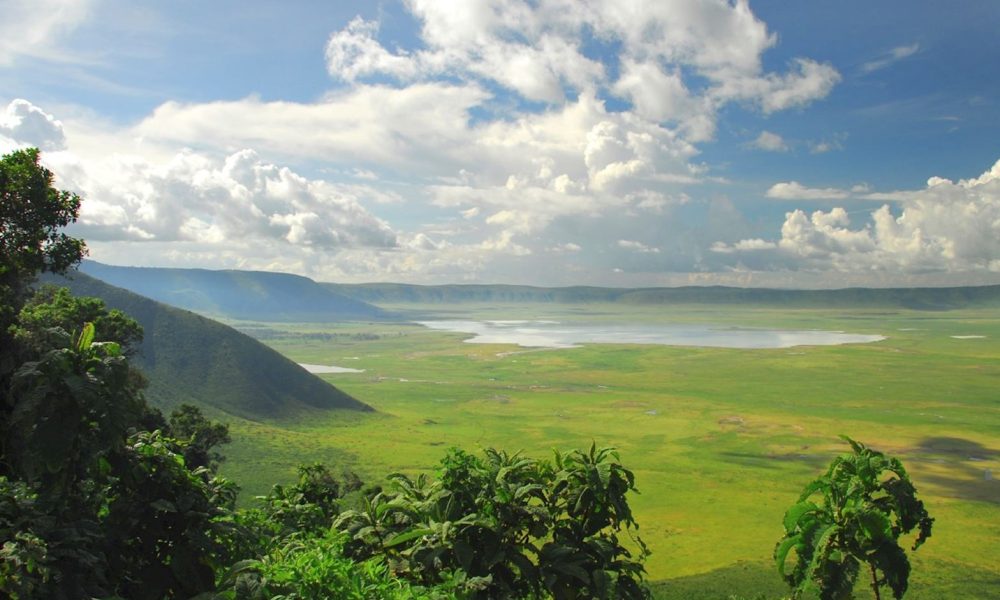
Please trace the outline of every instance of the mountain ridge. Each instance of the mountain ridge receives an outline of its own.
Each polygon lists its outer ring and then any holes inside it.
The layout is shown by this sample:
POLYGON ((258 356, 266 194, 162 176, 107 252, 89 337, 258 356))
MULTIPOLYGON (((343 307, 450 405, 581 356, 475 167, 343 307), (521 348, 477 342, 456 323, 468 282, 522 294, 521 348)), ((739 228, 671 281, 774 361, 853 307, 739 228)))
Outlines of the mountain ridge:
POLYGON ((361 301, 340 295, 308 278, 294 274, 260 271, 185 269, 153 267, 121 267, 85 260, 80 267, 81 272, 113 285, 169 305, 211 316, 221 316, 241 320, 292 321, 328 322, 335 321, 381 321, 391 319, 390 315, 381 309, 361 301))
POLYGON ((593 286, 543 287, 501 284, 422 285, 391 283, 366 283, 362 284, 320 283, 325 287, 345 296, 371 303, 453 303, 486 302, 509 303, 523 302, 560 303, 619 303, 644 305, 701 303, 706 304, 756 304, 801 307, 856 307, 905 308, 917 310, 947 310, 979 306, 988 307, 1000 306, 1000 285, 908 288, 851 288, 804 290, 718 286, 651 287, 645 288, 610 288, 593 286))
POLYGON ((167 305, 112 285, 81 272, 72 272, 63 277, 46 275, 39 282, 68 287, 74 295, 100 297, 109 308, 117 308, 135 319, 144 328, 144 339, 133 361, 149 379, 147 398, 159 408, 171 408, 186 402, 217 409, 227 413, 253 420, 287 417, 301 411, 339 409, 371 411, 370 407, 312 374, 271 348, 228 326, 193 312, 167 305))

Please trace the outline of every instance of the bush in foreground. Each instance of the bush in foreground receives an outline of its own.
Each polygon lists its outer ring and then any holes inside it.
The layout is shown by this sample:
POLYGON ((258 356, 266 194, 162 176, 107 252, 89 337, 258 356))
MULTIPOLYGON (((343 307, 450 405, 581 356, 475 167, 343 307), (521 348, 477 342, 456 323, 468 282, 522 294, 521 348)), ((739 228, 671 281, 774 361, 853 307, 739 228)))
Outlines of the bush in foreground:
POLYGON ((910 566, 906 553, 899 544, 900 536, 918 530, 911 550, 916 550, 931 534, 932 519, 916 496, 916 491, 900 461, 845 437, 853 452, 834 459, 825 474, 806 486, 798 502, 787 511, 784 518, 785 536, 776 546, 775 557, 779 570, 791 587, 796 598, 805 593, 817 593, 822 600, 845 600, 851 597, 861 566, 868 567, 874 597, 879 600, 881 587, 887 586, 895 598, 902 598, 908 586, 910 566), (794 549, 794 565, 790 573, 785 572, 788 557, 794 549))

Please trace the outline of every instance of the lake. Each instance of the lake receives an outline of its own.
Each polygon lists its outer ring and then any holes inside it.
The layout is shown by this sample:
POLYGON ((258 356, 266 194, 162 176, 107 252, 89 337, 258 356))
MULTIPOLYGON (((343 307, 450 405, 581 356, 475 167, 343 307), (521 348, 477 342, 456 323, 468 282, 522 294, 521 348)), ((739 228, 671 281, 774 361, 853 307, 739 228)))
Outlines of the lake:
POLYGON ((436 330, 465 333, 472 335, 464 342, 482 344, 512 344, 524 347, 541 348, 572 348, 584 344, 644 344, 752 349, 783 348, 798 346, 833 345, 877 342, 887 338, 880 335, 855 334, 838 331, 765 329, 730 327, 715 327, 708 325, 568 324, 550 320, 496 320, 484 321, 462 320, 440 320, 436 321, 418 321, 421 325, 436 330))
POLYGON ((351 373, 361 373, 365 370, 329 365, 323 365, 303 363, 297 363, 309 372, 315 374, 328 374, 351 373))

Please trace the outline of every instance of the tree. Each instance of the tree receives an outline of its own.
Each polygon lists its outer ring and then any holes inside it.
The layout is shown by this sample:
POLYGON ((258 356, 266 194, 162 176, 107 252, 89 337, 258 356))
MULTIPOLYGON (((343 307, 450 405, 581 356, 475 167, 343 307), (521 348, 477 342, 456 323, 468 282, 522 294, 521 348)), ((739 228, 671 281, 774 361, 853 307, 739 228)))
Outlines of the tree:
POLYGON ((485 449, 483 458, 458 450, 451 450, 442 461, 439 479, 390 475, 390 490, 368 498, 360 509, 345 511, 333 525, 350 536, 344 551, 360 560, 381 556, 396 574, 421 584, 434 585, 450 578, 461 582, 460 589, 473 598, 551 597, 560 600, 584 598, 616 598, 637 599, 649 597, 642 583, 646 548, 634 533, 637 526, 628 507, 627 494, 635 491, 633 474, 622 465, 614 449, 591 447, 589 451, 557 452, 553 462, 536 460, 494 449, 485 449), (618 536, 623 533, 631 536, 640 553, 637 558, 618 536))
POLYGON ((133 384, 129 365, 116 342, 95 342, 95 329, 89 322, 69 345, 48 350, 38 360, 26 362, 13 374, 9 396, 13 405, 8 428, 3 432, 5 477, 0 476, 0 539, 14 541, 4 546, 0 561, 0 597, 97 598, 117 594, 132 598, 189 597, 214 588, 214 573, 225 553, 226 521, 236 497, 233 485, 213 477, 207 469, 188 469, 180 453, 186 445, 156 432, 136 431, 148 407, 133 384))
POLYGON ((76 194, 53 187, 53 173, 39 164, 39 150, 25 149, 0 157, 0 299, 2 303, 0 318, 0 337, 15 318, 27 286, 39 272, 61 273, 79 262, 86 253, 84 242, 64 234, 61 229, 77 219, 81 199, 76 194))
MULTIPOLYGON (((76 219, 80 198, 52 187, 52 174, 39 165, 38 150, 27 150, 0 157, 0 466, 0 597, 67 599, 118 596, 133 598, 190 597, 215 588, 215 569, 225 562, 235 487, 212 476, 208 469, 189 469, 181 453, 191 440, 177 441, 157 431, 144 431, 149 423, 166 425, 142 398, 143 381, 130 366, 122 345, 137 344, 142 332, 135 321, 116 311, 107 311, 100 300, 72 298, 66 291, 46 290, 26 304, 28 290, 37 273, 64 271, 83 258, 84 244, 59 230, 76 219)), ((213 437, 199 446, 207 454, 221 432, 210 427, 213 437)))
POLYGON ((108 309, 101 298, 73 296, 68 288, 51 285, 43 285, 25 303, 18 316, 14 335, 21 342, 38 352, 45 351, 45 339, 52 328, 59 328, 71 334, 85 323, 92 323, 103 339, 117 343, 125 356, 131 356, 136 352, 143 338, 143 328, 133 319, 118 309, 108 309))
POLYGON ((171 413, 169 427, 170 434, 184 445, 182 452, 187 467, 193 469, 204 467, 214 472, 225 457, 215 448, 231 442, 228 425, 208 420, 197 406, 185 403, 171 413))
POLYGON ((822 600, 842 600, 850 598, 861 566, 867 566, 871 577, 870 584, 876 600, 880 600, 880 589, 887 585, 896 599, 902 598, 908 586, 910 566, 906 553, 899 545, 900 536, 918 530, 911 550, 915 550, 930 537, 933 520, 916 497, 916 490, 899 460, 886 455, 844 436, 854 452, 835 458, 825 474, 806 486, 797 503, 787 510, 784 519, 785 535, 775 548, 775 558, 779 571, 792 588, 794 598, 808 591, 818 592, 822 600), (794 549, 795 563, 791 573, 786 573, 787 558, 794 549))
MULTIPOLYGON (((9 382, 14 370, 27 359, 21 344, 15 343, 11 329, 26 298, 29 286, 39 272, 63 272, 81 260, 85 253, 84 243, 61 232, 61 228, 76 220, 80 203, 79 196, 53 187, 53 174, 39 164, 38 149, 25 149, 0 157, 0 431, 6 428, 11 403, 8 399, 9 382)), ((0 475, 5 470, 0 461, 0 475)))

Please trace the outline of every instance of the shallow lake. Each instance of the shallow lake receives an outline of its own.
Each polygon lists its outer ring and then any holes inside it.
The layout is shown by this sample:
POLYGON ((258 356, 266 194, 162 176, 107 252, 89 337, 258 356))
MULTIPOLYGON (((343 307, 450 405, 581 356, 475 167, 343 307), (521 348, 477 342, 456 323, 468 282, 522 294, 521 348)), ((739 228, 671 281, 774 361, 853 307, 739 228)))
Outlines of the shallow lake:
POLYGON ((461 320, 440 320, 436 321, 419 321, 421 325, 437 330, 466 333, 473 335, 464 342, 483 344, 513 344, 525 347, 556 348, 572 348, 582 344, 645 344, 753 349, 786 348, 797 346, 866 343, 884 340, 885 336, 847 333, 836 331, 802 330, 786 330, 690 325, 584 324, 570 324, 546 320, 505 320, 483 321, 461 320))

